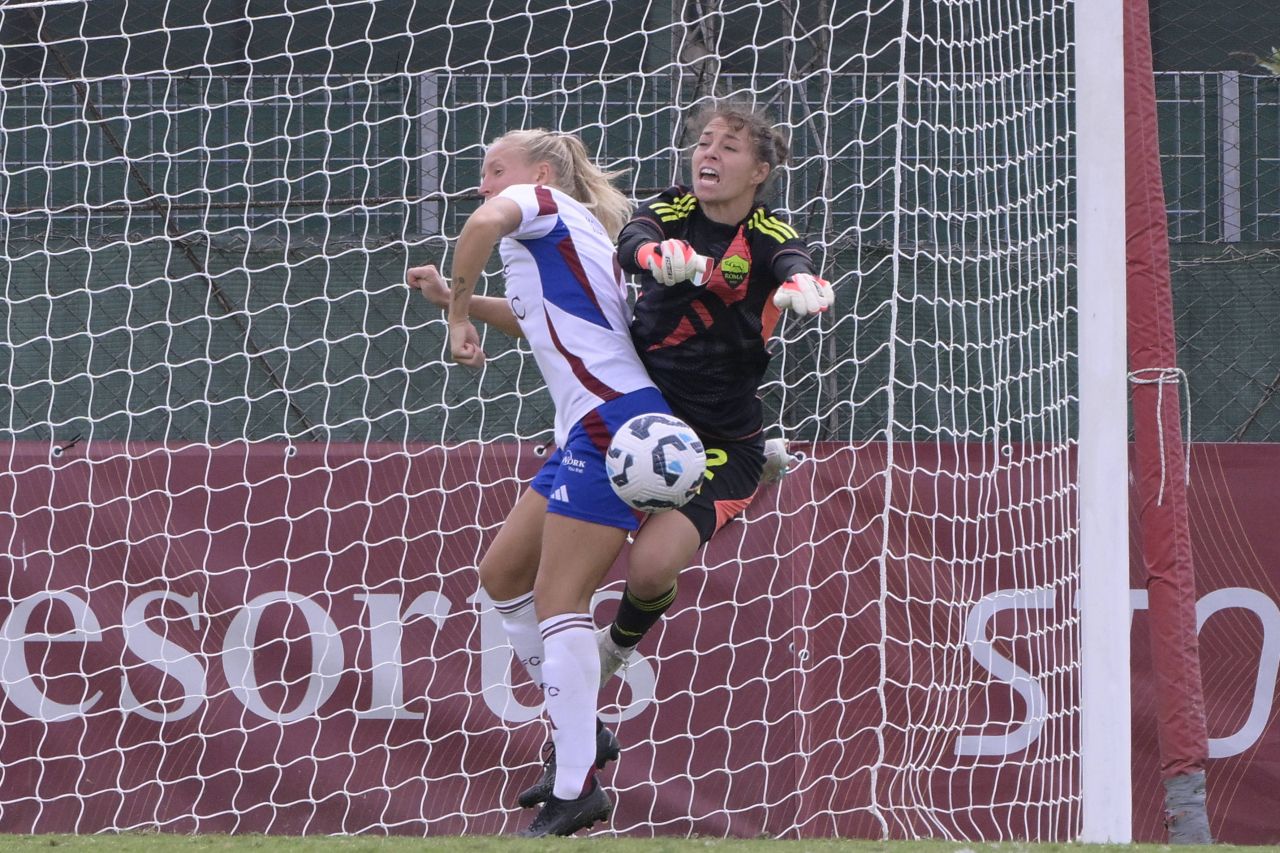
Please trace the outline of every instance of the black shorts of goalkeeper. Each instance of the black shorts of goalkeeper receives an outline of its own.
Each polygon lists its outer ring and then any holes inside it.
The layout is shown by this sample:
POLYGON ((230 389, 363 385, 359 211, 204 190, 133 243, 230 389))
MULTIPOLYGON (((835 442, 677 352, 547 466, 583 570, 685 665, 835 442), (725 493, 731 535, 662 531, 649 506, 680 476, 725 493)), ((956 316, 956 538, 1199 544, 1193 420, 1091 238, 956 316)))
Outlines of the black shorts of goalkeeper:
POLYGON ((742 440, 726 440, 701 436, 707 458, 705 480, 698 494, 686 504, 673 511, 685 514, 697 530, 703 545, 723 526, 742 513, 754 498, 758 490, 765 460, 764 450, 765 440, 762 433, 742 440))

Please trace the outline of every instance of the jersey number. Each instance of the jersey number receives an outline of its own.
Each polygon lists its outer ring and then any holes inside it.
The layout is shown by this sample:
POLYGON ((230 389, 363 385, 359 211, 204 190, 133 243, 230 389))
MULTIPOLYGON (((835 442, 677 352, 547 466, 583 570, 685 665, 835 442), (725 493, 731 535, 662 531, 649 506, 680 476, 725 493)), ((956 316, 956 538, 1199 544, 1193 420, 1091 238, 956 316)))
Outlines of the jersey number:
POLYGON ((706 466, 705 477, 708 481, 714 479, 715 473, 710 469, 724 465, 728 460, 728 456, 727 452, 721 449, 713 448, 705 448, 706 462, 706 466))

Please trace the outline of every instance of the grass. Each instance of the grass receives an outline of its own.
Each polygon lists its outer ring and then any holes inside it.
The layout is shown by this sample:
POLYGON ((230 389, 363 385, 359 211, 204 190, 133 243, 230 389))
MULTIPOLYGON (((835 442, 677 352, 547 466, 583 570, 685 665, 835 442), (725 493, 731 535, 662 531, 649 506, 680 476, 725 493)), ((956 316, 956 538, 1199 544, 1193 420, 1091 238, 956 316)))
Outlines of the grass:
MULTIPOLYGON (((283 853, 446 853, 542 853, 546 851, 562 851, 577 845, 590 845, 593 853, 1108 853, 1150 853, 1174 849, 1164 845, 1127 845, 1033 844, 1014 842, 991 844, 933 841, 913 841, 680 839, 672 838, 640 839, 598 837, 592 838, 529 840, 510 837, 307 837, 199 835, 195 836, 143 833, 87 836, 55 835, 0 836, 0 848, 18 853, 41 851, 107 853, 187 853, 191 851, 269 851, 283 853)), ((1238 847, 1216 845, 1212 853, 1280 851, 1280 847, 1238 847)))

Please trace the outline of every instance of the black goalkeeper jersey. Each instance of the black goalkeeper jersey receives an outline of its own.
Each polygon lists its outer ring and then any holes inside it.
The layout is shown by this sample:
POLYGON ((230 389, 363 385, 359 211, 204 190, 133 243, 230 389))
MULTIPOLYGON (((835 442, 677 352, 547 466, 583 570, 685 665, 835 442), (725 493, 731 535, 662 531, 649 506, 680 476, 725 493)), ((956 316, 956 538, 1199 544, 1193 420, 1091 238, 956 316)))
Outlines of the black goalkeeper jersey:
POLYGON ((619 261, 626 271, 639 277, 640 289, 631 325, 632 338, 649 374, 675 412, 706 437, 739 439, 759 433, 763 427, 762 408, 757 394, 770 358, 765 347, 780 314, 770 299, 780 282, 799 272, 815 271, 805 243, 791 226, 761 205, 735 226, 714 222, 703 214, 691 191, 677 185, 639 209, 618 237, 619 261), (636 252, 643 243, 679 238, 716 263, 712 276, 701 288, 687 281, 664 287, 635 263, 636 252))

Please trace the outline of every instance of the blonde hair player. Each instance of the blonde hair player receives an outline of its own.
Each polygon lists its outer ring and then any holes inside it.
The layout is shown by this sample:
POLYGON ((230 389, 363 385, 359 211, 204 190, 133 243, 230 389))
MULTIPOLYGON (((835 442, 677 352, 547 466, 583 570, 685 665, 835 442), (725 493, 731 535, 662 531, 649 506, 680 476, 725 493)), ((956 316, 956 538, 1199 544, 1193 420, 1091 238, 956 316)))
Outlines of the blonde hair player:
MULTIPOLYGON (((485 359, 471 314, 529 342, 554 403, 556 450, 516 503, 479 564, 480 582, 500 613, 512 646, 535 682, 542 685, 558 766, 551 792, 524 836, 568 835, 608 818, 613 806, 597 780, 597 700, 600 665, 589 600, 637 522, 637 514, 615 495, 606 476, 604 456, 614 431, 635 414, 670 411, 646 373, 630 339, 625 288, 611 239, 626 220, 631 205, 590 160, 579 138, 542 130, 523 130, 505 134, 489 147, 484 160, 480 190, 485 202, 467 219, 454 248, 449 315, 450 351, 455 362, 478 369, 485 359), (474 290, 496 245, 506 266, 505 299, 474 297, 474 290)), ((433 267, 411 269, 408 282, 417 288, 450 291, 433 267)))

